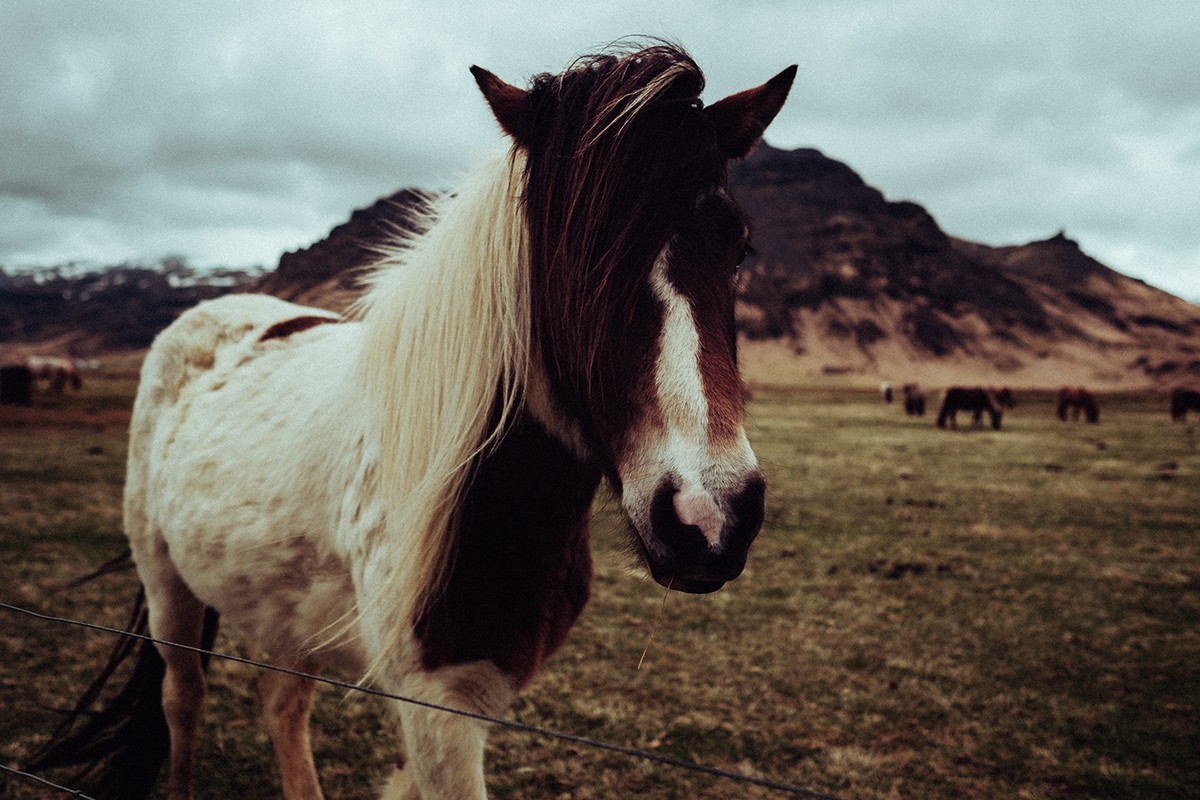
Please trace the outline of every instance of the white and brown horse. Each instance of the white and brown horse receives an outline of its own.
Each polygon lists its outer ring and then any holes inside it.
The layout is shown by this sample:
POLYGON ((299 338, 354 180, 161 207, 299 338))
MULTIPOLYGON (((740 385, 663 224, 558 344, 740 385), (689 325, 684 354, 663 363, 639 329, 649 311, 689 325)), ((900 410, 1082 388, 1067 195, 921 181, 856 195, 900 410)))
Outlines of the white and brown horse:
MULTIPOLYGON (((472 74, 513 147, 438 205, 418 238, 402 242, 375 272, 357 313, 347 320, 264 296, 232 296, 195 307, 159 336, 145 361, 132 422, 125 506, 126 526, 155 637, 192 645, 211 639, 215 613, 284 666, 309 671, 328 666, 398 694, 485 714, 502 712, 560 643, 588 599, 592 569, 588 538, 589 508, 600 480, 609 481, 630 521, 631 541, 655 580, 672 589, 703 594, 739 577, 763 519, 765 483, 745 434, 733 317, 735 271, 748 248, 748 223, 726 190, 726 165, 752 149, 787 97, 796 69, 706 107, 700 100, 703 76, 691 57, 671 45, 597 55, 519 89, 476 67, 472 74)), ((484 725, 475 720, 398 702, 406 765, 386 783, 385 798, 484 799, 484 725)), ((161 659, 162 709, 169 734, 169 798, 191 798, 193 741, 206 684, 199 656, 163 646, 143 656, 161 659)), ((306 679, 268 672, 260 688, 288 799, 321 797, 308 741, 307 718, 314 686, 306 679)), ((131 797, 137 779, 108 772, 103 797, 131 797)), ((42 759, 42 765, 69 761, 66 743, 42 759)), ((152 760, 143 753, 121 768, 152 760)))
POLYGON ((71 359, 54 356, 42 356, 32 355, 27 358, 26 363, 34 378, 40 380, 45 380, 47 384, 46 389, 47 393, 55 396, 62 395, 68 386, 77 391, 82 388, 82 380, 79 371, 71 359))

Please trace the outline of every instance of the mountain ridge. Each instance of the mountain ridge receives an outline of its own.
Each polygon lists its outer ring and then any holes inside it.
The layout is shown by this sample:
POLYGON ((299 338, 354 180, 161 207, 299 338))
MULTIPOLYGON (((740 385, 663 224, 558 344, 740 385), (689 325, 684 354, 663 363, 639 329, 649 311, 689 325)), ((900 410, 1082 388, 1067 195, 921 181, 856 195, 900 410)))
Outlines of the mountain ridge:
POLYGON ((994 247, 949 236, 923 207, 912 201, 890 201, 849 167, 811 148, 783 151, 764 143, 746 160, 731 169, 730 190, 753 220, 756 258, 745 265, 738 305, 738 320, 751 352, 775 349, 768 369, 750 357, 747 371, 754 374, 844 374, 901 379, 915 375, 941 383, 956 381, 955 374, 985 380, 1047 385, 1062 379, 1101 385, 1157 384, 1200 379, 1200 307, 1112 270, 1086 254, 1062 232, 1043 241, 994 247))
MULTIPOLYGON (((740 269, 736 309, 743 372, 752 383, 804 383, 823 376, 846 376, 861 383, 882 380, 940 385, 973 382, 1027 386, 1089 385, 1095 388, 1155 388, 1200 383, 1200 306, 1115 271, 1085 253, 1065 232, 1025 244, 992 246, 952 236, 917 202, 890 200, 847 165, 809 147, 783 151, 763 142, 748 158, 730 167, 730 191, 752 220, 754 253, 740 269)), ((53 351, 83 355, 148 345, 153 324, 199 298, 222 292, 219 287, 172 286, 150 275, 117 273, 116 279, 94 274, 39 286, 0 284, 0 337, 25 349, 37 347, 37 336, 55 336, 53 351), (146 297, 127 297, 133 287, 154 287, 146 297), (119 290, 96 291, 119 279, 119 290), (162 306, 153 315, 145 309, 148 302, 162 306)), ((342 311, 358 296, 361 273, 394 238, 417 230, 434 194, 408 187, 359 209, 313 244, 281 255, 277 268, 256 279, 234 281, 226 290, 267 292, 295 302, 342 311)))

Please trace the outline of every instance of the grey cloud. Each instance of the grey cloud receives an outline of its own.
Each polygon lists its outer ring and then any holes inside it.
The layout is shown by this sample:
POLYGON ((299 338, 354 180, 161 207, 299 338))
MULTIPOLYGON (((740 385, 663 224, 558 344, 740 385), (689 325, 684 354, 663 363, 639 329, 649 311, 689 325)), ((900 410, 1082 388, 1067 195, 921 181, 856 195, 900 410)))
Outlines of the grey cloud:
POLYGON ((198 262, 273 263, 279 252, 317 239, 355 208, 405 185, 449 189, 459 171, 504 145, 466 70, 476 62, 517 83, 540 71, 558 71, 575 57, 632 32, 677 39, 694 53, 709 78, 709 101, 764 80, 792 62, 801 64, 793 96, 767 135, 779 147, 815 146, 848 163, 889 196, 912 199, 929 207, 948 232, 996 244, 1053 234, 1060 227, 1124 271, 1145 275, 1186 296, 1200 296, 1200 235, 1193 222, 1200 214, 1200 102, 1193 87, 1200 70, 1200 19, 1189 2, 1158 2, 1152 10, 1110 0, 1081 6, 1064 2, 975 6, 933 0, 899 5, 881 0, 824 0, 820 2, 674 3, 642 0, 583 5, 537 0, 516 4, 304 3, 219 0, 201 5, 130 0, 105 5, 59 0, 9 0, 0 7, 0 254, 0 262, 183 252, 198 262))

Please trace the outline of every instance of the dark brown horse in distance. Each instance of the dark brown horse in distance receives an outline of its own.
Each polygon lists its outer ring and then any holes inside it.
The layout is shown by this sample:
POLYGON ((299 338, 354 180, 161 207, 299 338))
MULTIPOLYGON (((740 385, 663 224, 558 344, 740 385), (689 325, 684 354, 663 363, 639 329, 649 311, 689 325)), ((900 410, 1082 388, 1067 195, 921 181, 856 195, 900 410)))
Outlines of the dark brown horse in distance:
POLYGON ((911 416, 924 416, 926 405, 926 395, 924 391, 920 389, 919 385, 914 383, 907 383, 902 386, 902 391, 906 415, 911 416))
POLYGON ((946 390, 936 423, 938 428, 945 428, 948 422, 951 428, 957 428, 956 419, 958 411, 971 411, 973 426, 981 426, 983 412, 989 413, 992 429, 1000 430, 1004 408, 1012 408, 1015 404, 1015 397, 1010 388, 999 389, 976 387, 971 388, 954 386, 946 390))
POLYGON ((1057 394, 1057 417, 1063 421, 1071 420, 1078 421, 1082 413, 1088 423, 1099 423, 1099 407, 1095 395, 1083 387, 1062 387, 1057 394))
POLYGON ((1171 398, 1171 415, 1173 420, 1179 422, 1185 421, 1187 410, 1200 412, 1200 391, 1179 387, 1172 391, 1171 398))

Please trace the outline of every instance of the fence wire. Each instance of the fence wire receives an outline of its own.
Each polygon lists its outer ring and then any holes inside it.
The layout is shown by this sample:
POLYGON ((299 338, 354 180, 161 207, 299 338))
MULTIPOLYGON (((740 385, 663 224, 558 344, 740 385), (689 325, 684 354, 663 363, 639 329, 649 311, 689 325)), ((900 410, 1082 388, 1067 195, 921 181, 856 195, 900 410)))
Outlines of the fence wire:
MULTIPOLYGON (((593 749, 606 751, 688 771, 705 774, 745 785, 749 785, 817 800, 847 800, 842 797, 775 780, 745 774, 645 750, 502 718, 394 694, 371 687, 282 667, 256 660, 162 640, 146 635, 89 622, 52 615, 1 602, 0 609, 29 616, 39 620, 69 625, 145 641, 194 652, 211 657, 308 679, 331 686, 469 718, 522 732, 562 741, 593 749)), ((72 789, 54 784, 39 777, 0 765, 6 771, 29 777, 76 797, 93 800, 86 795, 72 789)))
POLYGON ((37 775, 15 768, 0 764, 0 770, 4 771, 30 781, 38 783, 66 795, 78 798, 81 800, 94 800, 96 799, 80 791, 61 785, 37 775))

